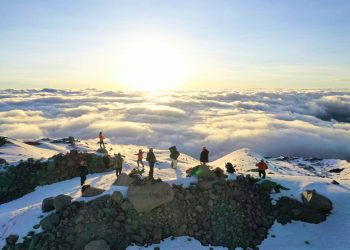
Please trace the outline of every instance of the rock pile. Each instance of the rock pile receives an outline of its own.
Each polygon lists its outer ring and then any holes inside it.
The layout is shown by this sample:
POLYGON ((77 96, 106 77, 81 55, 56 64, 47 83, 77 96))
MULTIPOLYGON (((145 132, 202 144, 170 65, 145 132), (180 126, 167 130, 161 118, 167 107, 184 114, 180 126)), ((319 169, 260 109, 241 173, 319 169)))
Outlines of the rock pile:
POLYGON ((327 198, 322 195, 318 194, 315 190, 306 190, 301 194, 303 203, 291 198, 286 197, 282 197, 278 202, 276 206, 276 217, 278 222, 282 224, 290 223, 293 220, 297 220, 317 224, 325 221, 330 212, 332 208, 332 202, 327 198))
POLYGON ((226 181, 220 178, 214 178, 214 180, 202 180, 196 185, 191 185, 187 188, 175 185, 171 189, 168 184, 161 182, 147 183, 140 186, 132 186, 132 188, 145 188, 153 199, 159 201, 155 206, 140 209, 132 196, 132 191, 127 199, 123 199, 119 192, 115 192, 112 196, 105 195, 87 203, 81 202, 75 202, 43 219, 41 224, 44 231, 27 239, 22 243, 16 245, 17 249, 28 249, 30 244, 35 249, 89 249, 96 245, 101 246, 105 249, 125 249, 129 244, 145 245, 158 242, 165 237, 187 235, 195 238, 205 245, 219 245, 231 248, 240 247, 246 248, 258 245, 266 237, 268 230, 274 221, 273 210, 268 193, 255 185, 255 180, 249 177, 241 177, 233 181, 226 181), (170 191, 163 193, 163 189, 170 191))
POLYGON ((10 166, 6 168, 6 171, 0 171, 0 204, 16 199, 34 190, 37 186, 50 184, 76 177, 79 175, 78 167, 81 160, 85 160, 89 171, 89 173, 98 173, 112 170, 112 165, 107 169, 102 159, 103 158, 95 154, 81 153, 76 150, 69 151, 71 153, 55 155, 46 162, 42 162, 38 160, 31 159, 21 162, 16 166, 10 166))

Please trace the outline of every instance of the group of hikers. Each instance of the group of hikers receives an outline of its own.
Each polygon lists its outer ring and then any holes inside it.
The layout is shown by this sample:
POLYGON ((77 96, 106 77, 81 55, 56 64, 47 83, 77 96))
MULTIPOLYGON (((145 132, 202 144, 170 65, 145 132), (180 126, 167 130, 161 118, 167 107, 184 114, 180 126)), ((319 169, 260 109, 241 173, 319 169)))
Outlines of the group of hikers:
MULTIPOLYGON (((119 153, 114 155, 114 157, 110 157, 108 152, 104 155, 103 160, 107 168, 109 168, 112 160, 112 164, 116 170, 116 176, 118 177, 121 173, 124 160, 125 156, 119 153)), ((149 148, 146 156, 146 160, 149 166, 149 177, 153 178, 154 171, 154 167, 157 160, 153 150, 153 148, 149 148)), ((180 154, 175 145, 169 148, 170 153, 171 165, 172 170, 177 168, 178 160, 180 154)), ((82 160, 79 167, 79 172, 81 180, 81 186, 83 186, 86 180, 86 176, 88 173, 88 169, 84 161, 82 160)), ((209 150, 205 147, 203 147, 199 157, 201 165, 206 165, 209 161, 209 150)), ((138 168, 142 173, 144 170, 144 165, 143 161, 144 157, 144 152, 140 148, 138 153, 134 154, 137 158, 137 164, 138 168), (142 170, 140 167, 141 164, 142 170)), ((259 177, 264 178, 266 177, 266 169, 268 169, 268 165, 262 160, 256 164, 258 169, 259 177)), ((101 131, 99 134, 99 143, 100 147, 105 149, 105 145, 104 141, 105 137, 101 131)))

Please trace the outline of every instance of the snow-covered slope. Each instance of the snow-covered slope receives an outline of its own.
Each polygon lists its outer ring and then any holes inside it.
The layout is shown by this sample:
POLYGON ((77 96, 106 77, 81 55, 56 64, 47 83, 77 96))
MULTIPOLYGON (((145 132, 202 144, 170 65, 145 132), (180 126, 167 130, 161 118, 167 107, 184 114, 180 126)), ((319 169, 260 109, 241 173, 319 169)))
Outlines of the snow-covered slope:
MULTIPOLYGON (((334 209, 326 222, 316 225, 300 222, 294 222, 285 226, 275 223, 269 233, 269 237, 261 244, 260 249, 347 249, 349 244, 348 235, 350 235, 350 165, 347 161, 291 158, 280 158, 266 159, 269 166, 267 178, 277 182, 290 189, 279 194, 274 194, 272 199, 277 200, 281 195, 294 197, 298 199, 301 192, 306 189, 315 189, 331 199, 334 204, 334 209), (344 168, 340 173, 329 173, 329 169, 344 168), (337 180, 341 185, 331 184, 331 180, 337 180)), ((78 200, 88 200, 93 198, 80 198, 80 185, 78 178, 69 180, 37 188, 34 192, 28 194, 16 200, 0 205, 0 248, 4 245, 5 238, 12 233, 17 233, 22 237, 32 230, 34 225, 39 223, 41 219, 41 202, 44 198, 64 193, 69 195, 78 200)), ((18 140, 11 140, 12 144, 8 144, 0 148, 1 157, 12 163, 29 157, 38 158, 47 158, 57 153, 66 152, 73 148, 67 144, 53 143, 49 141, 41 141, 39 146, 28 145, 18 140)), ((179 159, 178 169, 174 170, 170 168, 169 150, 154 149, 158 162, 155 168, 154 178, 162 178, 165 182, 187 185, 192 182, 196 182, 195 177, 187 178, 185 170, 198 164, 198 160, 182 153, 179 159)), ((212 166, 224 168, 226 162, 230 162, 236 165, 237 174, 250 174, 257 177, 257 172, 251 171, 262 156, 248 149, 239 149, 211 163, 212 166)), ((126 195, 127 188, 112 185, 116 178, 114 172, 88 175, 87 184, 107 190, 102 194, 111 193, 116 189, 126 195)), ((135 155, 140 147, 146 152, 146 147, 131 145, 108 145, 111 153, 121 152, 126 157, 123 171, 128 172, 137 165, 135 155)), ((152 245, 147 249, 152 249, 159 245, 161 249, 208 249, 192 238, 189 242, 188 237, 179 237, 173 241, 169 238, 157 245, 152 245)), ((96 141, 82 141, 75 146, 79 151, 94 152, 97 148, 96 141)), ((129 249, 144 249, 136 246, 130 246, 129 249)), ((148 167, 145 161, 145 172, 148 173, 148 167)), ((214 249, 223 249, 221 246, 214 249)))

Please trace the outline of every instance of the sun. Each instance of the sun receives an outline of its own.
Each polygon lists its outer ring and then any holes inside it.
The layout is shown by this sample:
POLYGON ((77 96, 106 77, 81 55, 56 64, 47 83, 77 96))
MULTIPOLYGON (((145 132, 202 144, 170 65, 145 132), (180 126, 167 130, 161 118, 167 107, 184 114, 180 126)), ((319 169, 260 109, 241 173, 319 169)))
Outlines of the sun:
POLYGON ((118 81, 128 89, 135 90, 142 90, 151 91, 175 89, 189 78, 191 71, 191 64, 183 49, 181 49, 168 42, 162 41, 162 42, 157 39, 141 39, 137 42, 132 42, 122 49, 118 57, 117 72, 118 81))

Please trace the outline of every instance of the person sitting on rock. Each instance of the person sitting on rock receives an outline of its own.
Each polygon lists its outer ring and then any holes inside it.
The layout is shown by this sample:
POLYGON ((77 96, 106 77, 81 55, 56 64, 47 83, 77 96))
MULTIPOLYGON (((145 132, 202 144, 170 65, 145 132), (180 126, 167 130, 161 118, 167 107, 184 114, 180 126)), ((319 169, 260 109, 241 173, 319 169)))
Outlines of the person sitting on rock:
POLYGON ((119 153, 115 155, 115 160, 116 174, 117 178, 121 173, 122 171, 122 167, 124 159, 122 159, 126 156, 119 154, 121 153, 119 153))
POLYGON ((143 156, 144 153, 140 148, 139 151, 137 154, 134 154, 138 157, 137 162, 138 168, 140 168, 140 167, 139 163, 140 164, 142 165, 142 169, 144 169, 143 156))
POLYGON ((107 148, 105 146, 104 140, 105 138, 102 132, 99 132, 99 144, 101 149, 103 144, 103 148, 107 148))
POLYGON ((88 169, 83 160, 81 160, 80 163, 80 165, 78 169, 79 169, 79 173, 81 182, 81 186, 83 186, 86 180, 86 176, 88 173, 88 169))
POLYGON ((200 155, 200 164, 203 165, 204 165, 209 162, 209 151, 205 148, 207 147, 204 147, 203 146, 202 151, 200 155))
POLYGON ((170 157, 172 161, 171 163, 171 167, 174 169, 178 168, 177 167, 178 160, 177 160, 180 155, 180 154, 177 150, 176 146, 173 146, 169 148, 170 153, 170 157))
POLYGON ((236 169, 235 171, 234 165, 230 162, 228 162, 225 164, 226 170, 226 172, 231 173, 235 173, 236 169))
POLYGON ((147 154, 146 160, 149 162, 149 169, 150 167, 149 173, 149 177, 153 179, 153 176, 154 166, 157 160, 156 159, 155 155, 153 151, 153 148, 150 148, 148 153, 147 154))
POLYGON ((256 165, 258 168, 259 177, 262 177, 262 179, 265 179, 266 175, 266 169, 268 169, 268 167, 266 163, 265 163, 263 159, 258 163, 256 165))

